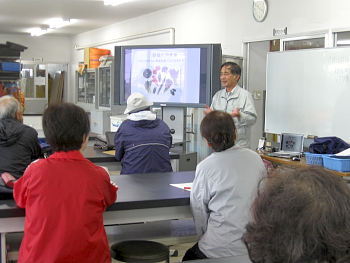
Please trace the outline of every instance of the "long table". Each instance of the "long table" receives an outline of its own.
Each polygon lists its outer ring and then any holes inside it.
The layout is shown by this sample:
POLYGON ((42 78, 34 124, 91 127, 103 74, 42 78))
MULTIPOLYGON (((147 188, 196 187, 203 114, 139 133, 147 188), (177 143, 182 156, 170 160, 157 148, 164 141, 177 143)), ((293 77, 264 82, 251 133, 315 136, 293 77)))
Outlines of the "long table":
MULTIPOLYGON (((292 159, 275 157, 270 156, 266 154, 260 154, 261 158, 262 158, 271 162, 274 166, 275 167, 282 166, 286 166, 294 168, 300 168, 309 166, 306 162, 306 161, 305 157, 300 158, 300 161, 293 161, 292 159)), ((350 172, 340 172, 324 168, 325 169, 328 171, 332 172, 334 174, 341 176, 346 177, 350 176, 350 172)))
MULTIPOLYGON (((111 176, 111 180, 118 185, 117 200, 114 204, 108 207, 104 215, 104 225, 110 225, 154 221, 176 219, 191 218, 192 214, 190 208, 190 192, 182 189, 171 186, 170 184, 185 183, 193 182, 195 171, 189 171, 187 172, 157 173, 153 174, 136 174, 111 176)), ((1 262, 6 263, 6 233, 15 232, 24 232, 25 209, 18 208, 14 200, 0 200, 0 223, 1 245, 1 262)))
MULTIPOLYGON (((83 152, 84 157, 88 159, 92 162, 94 163, 99 162, 116 162, 114 155, 104 153, 100 148, 92 146, 87 146, 85 150, 83 152)), ((179 159, 181 154, 192 153, 190 152, 176 151, 173 151, 169 152, 170 159, 179 159)))
MULTIPOLYGON (((180 171, 194 171, 196 167, 197 163, 197 152, 185 151, 176 149, 172 149, 169 153, 170 158, 172 161, 173 171, 177 172, 180 171)), ((96 148, 93 146, 87 146, 83 153, 84 157, 90 160, 91 162, 96 163, 101 166, 106 166, 112 171, 111 169, 117 170, 121 171, 121 163, 116 161, 114 155, 108 154, 101 150, 101 148, 96 148)))

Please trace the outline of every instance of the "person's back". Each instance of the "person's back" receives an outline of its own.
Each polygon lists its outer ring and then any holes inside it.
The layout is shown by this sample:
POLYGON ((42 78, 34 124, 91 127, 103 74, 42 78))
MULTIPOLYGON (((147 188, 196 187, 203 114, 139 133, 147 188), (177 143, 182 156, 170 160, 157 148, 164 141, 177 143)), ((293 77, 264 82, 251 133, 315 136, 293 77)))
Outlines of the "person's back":
POLYGON ((11 174, 16 178, 19 179, 23 174, 28 165, 34 160, 38 159, 41 155, 41 148, 37 136, 37 132, 32 128, 21 123, 17 120, 12 118, 9 118, 0 120, 0 174, 7 172, 11 174))
MULTIPOLYGON (((29 164, 33 161, 41 157, 42 151, 38 140, 37 133, 33 128, 23 124, 23 119, 21 105, 14 97, 8 95, 0 98, 0 175, 8 173, 12 175, 16 179, 20 178, 29 164)), ((13 189, 5 185, 4 181, 0 178, 0 194, 1 198, 12 198, 12 193, 13 189)))
POLYGON ((227 113, 219 111, 212 111, 205 116, 201 124, 201 133, 208 145, 214 152, 209 156, 197 165, 195 178, 191 190, 191 195, 190 199, 192 212, 196 227, 196 231, 198 236, 198 242, 184 254, 183 261, 208 258, 218 258, 243 255, 248 253, 241 239, 245 226, 249 220, 249 208, 252 201, 252 194, 259 179, 266 175, 266 171, 261 157, 256 153, 250 150, 235 144, 236 134, 236 128, 232 117, 227 113))
POLYGON ((244 244, 241 240, 246 225, 249 221, 249 208, 253 200, 252 195, 255 191, 257 183, 266 173, 266 171, 260 156, 251 150, 236 145, 222 152, 215 152, 198 164, 196 170, 196 178, 192 188, 191 203, 193 207, 192 211, 197 219, 196 224, 197 234, 201 235, 199 242, 199 248, 210 258, 216 258, 242 255, 246 255, 247 251, 244 244), (203 224, 200 223, 200 211, 204 209, 204 202, 210 211, 206 229, 203 229, 203 224), (210 202, 206 203, 207 198, 210 202))
POLYGON ((157 119, 155 114, 150 112, 149 107, 152 103, 147 101, 145 97, 139 93, 133 93, 128 99, 128 105, 125 114, 130 114, 127 118, 120 126, 115 135, 115 157, 117 161, 121 161, 122 169, 120 174, 150 173, 172 172, 171 162, 169 152, 172 142, 172 137, 168 125, 161 120, 157 119))
POLYGON ((104 169, 90 162, 81 153, 87 145, 90 126, 88 117, 83 109, 74 104, 54 105, 45 110, 43 117, 43 127, 46 138, 54 153, 45 159, 41 159, 31 164, 20 179, 14 183, 14 197, 18 206, 26 209, 24 237, 21 244, 18 262, 111 262, 108 241, 103 222, 103 213, 107 207, 115 202, 117 188, 111 184, 109 175, 104 169))

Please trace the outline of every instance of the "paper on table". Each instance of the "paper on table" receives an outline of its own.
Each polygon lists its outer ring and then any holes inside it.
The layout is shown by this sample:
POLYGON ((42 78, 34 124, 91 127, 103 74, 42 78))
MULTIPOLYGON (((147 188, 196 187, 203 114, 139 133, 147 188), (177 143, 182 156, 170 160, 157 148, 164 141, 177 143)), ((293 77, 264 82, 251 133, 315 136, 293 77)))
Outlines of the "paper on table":
POLYGON ((348 149, 347 149, 339 153, 335 154, 337 156, 350 156, 350 148, 348 149))
POLYGON ((114 157, 115 153, 115 150, 110 150, 108 151, 103 151, 104 154, 113 155, 114 157))
POLYGON ((188 183, 172 184, 169 185, 173 186, 187 191, 191 191, 191 188, 193 183, 191 182, 192 183, 188 183))

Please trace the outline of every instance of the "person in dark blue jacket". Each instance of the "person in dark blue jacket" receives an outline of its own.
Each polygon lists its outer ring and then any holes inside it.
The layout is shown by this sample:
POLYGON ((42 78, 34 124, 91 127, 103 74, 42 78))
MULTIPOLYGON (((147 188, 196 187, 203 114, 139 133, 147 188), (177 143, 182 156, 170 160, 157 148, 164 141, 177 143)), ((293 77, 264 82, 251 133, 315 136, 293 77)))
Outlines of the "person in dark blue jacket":
POLYGON ((127 107, 124 114, 129 114, 126 120, 121 124, 116 133, 114 141, 115 145, 115 159, 121 162, 122 167, 121 174, 151 173, 172 172, 171 162, 169 153, 172 143, 172 137, 169 126, 164 121, 157 119, 155 114, 150 111, 150 107, 153 103, 146 100, 146 97, 140 93, 132 93, 127 100, 127 107))
MULTIPOLYGON (((37 131, 31 127, 23 124, 23 114, 21 106, 17 99, 10 95, 7 95, 0 98, 0 175, 8 173, 13 176, 15 180, 20 178, 29 164, 33 161, 41 157, 42 157, 42 150, 39 143, 37 131)), ((0 198, 5 198, 5 196, 11 197, 13 189, 8 187, 0 177, 0 198)))

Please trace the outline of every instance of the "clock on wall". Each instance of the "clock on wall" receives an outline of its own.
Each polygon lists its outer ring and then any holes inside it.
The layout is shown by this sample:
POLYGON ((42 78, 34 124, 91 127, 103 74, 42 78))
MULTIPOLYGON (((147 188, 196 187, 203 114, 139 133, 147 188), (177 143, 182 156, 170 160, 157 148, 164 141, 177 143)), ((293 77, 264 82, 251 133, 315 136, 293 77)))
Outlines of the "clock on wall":
POLYGON ((253 4, 252 9, 254 19, 258 22, 260 22, 264 21, 267 15, 268 8, 267 1, 265 0, 253 0, 253 4))

